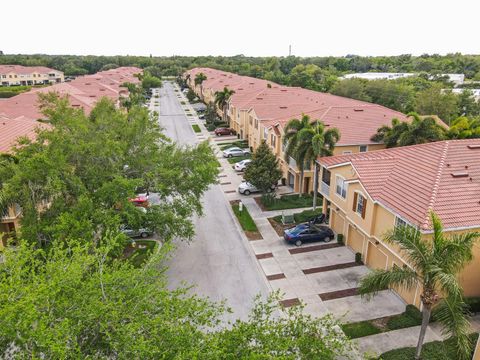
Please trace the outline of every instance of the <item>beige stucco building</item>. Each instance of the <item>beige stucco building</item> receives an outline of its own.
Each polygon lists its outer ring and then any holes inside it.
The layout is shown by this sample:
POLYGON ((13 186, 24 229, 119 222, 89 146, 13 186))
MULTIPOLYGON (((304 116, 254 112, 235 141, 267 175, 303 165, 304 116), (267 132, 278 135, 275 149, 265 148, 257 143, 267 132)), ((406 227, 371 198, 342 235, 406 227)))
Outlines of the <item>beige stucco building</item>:
POLYGON ((15 86, 19 85, 26 86, 52 84, 64 82, 64 73, 60 71, 40 66, 28 67, 17 65, 0 65, 0 86, 15 86))
MULTIPOLYGON (((346 245, 362 255, 363 261, 371 268, 387 269, 393 266, 409 266, 396 246, 385 242, 383 238, 384 234, 398 225, 408 224, 418 228, 427 240, 431 235, 430 211, 434 212, 441 218, 447 235, 468 231, 480 231, 480 140, 467 140, 445 141, 365 153, 322 158, 318 161, 321 166, 320 192, 323 196, 323 211, 329 215, 330 226, 338 234, 343 234, 346 245)), ((466 296, 480 296, 480 279, 478 275, 480 267, 480 244, 476 243, 473 250, 475 258, 459 276, 466 296)), ((406 302, 420 306, 420 290, 418 286, 416 290, 408 292, 398 289, 397 291, 406 302)))
MULTIPOLYGON (((407 120, 406 115, 378 105, 301 88, 282 86, 266 80, 243 76, 208 68, 194 68, 184 75, 189 79, 188 84, 205 103, 214 102, 216 92, 222 90, 226 87, 234 91, 226 109, 230 127, 234 129, 240 139, 247 140, 250 147, 255 150, 263 139, 269 144, 279 160, 283 173, 283 182, 295 191, 309 192, 313 190, 313 164, 307 165, 304 176, 303 189, 300 189, 300 172, 294 159, 285 159, 283 141, 283 129, 291 118, 301 118, 304 113, 312 120, 320 120, 328 127, 335 127, 340 131, 341 137, 335 149, 334 154, 345 154, 369 151, 385 148, 383 144, 374 142, 370 139, 379 127, 391 123, 392 118, 407 120), (201 85, 195 85, 195 75, 202 73, 208 78, 201 85)), ((223 115, 222 109, 218 109, 219 116, 223 115)))

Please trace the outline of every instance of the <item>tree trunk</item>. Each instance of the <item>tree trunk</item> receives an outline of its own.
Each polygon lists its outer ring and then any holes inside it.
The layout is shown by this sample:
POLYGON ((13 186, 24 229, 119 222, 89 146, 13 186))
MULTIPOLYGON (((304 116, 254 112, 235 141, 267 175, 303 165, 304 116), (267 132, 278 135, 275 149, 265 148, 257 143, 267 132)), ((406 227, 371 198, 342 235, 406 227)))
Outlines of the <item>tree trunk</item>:
POLYGON ((318 180, 318 165, 316 161, 314 163, 314 180, 313 199, 313 208, 314 212, 316 210, 317 200, 318 180))
POLYGON ((423 302, 422 313, 422 322, 419 337, 415 355, 415 360, 419 360, 421 358, 421 354, 422 348, 426 333, 427 328, 429 324, 431 313, 431 309, 432 305, 427 305, 423 302))
MULTIPOLYGON (((223 107, 223 115, 222 113, 223 117, 223 122, 227 123, 226 110, 226 103, 223 107)), ((227 125, 230 127, 230 124, 227 125)))
POLYGON ((303 189, 304 172, 303 166, 300 171, 300 175, 299 188, 299 197, 302 197, 303 189))

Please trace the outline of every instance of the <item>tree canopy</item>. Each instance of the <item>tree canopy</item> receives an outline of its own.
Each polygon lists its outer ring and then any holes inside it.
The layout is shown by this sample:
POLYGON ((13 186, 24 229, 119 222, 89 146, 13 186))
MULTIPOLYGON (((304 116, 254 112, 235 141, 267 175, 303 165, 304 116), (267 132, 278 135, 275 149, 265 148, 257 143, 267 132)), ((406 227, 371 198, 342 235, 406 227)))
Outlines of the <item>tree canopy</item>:
POLYGON ((142 221, 148 221, 161 237, 167 240, 175 236, 190 238, 194 231, 189 217, 195 213, 201 214, 201 194, 217 179, 217 162, 208 144, 203 143, 196 147, 179 148, 162 134, 155 117, 144 107, 134 106, 127 112, 117 109, 111 100, 103 99, 99 101, 88 116, 81 110, 70 107, 67 100, 54 94, 49 94, 41 97, 42 109, 51 127, 38 132, 36 141, 22 140, 13 152, 14 161, 0 160, 0 198, 4 206, 15 203, 22 207, 21 237, 31 242, 43 244, 56 240, 83 239, 90 242, 97 241, 109 230, 125 222, 138 227, 142 221), (139 191, 156 191, 160 200, 149 209, 147 216, 141 213, 128 201, 139 191))

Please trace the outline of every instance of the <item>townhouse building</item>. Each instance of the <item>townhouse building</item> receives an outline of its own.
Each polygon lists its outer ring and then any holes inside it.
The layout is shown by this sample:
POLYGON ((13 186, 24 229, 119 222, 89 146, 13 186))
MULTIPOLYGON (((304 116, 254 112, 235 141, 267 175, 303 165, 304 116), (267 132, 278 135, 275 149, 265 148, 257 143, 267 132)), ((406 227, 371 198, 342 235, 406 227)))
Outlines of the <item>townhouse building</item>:
MULTIPOLYGON (((38 107, 38 95, 42 93, 54 92, 67 97, 72 107, 80 108, 88 114, 98 100, 104 97, 110 98, 118 104, 121 98, 128 95, 128 90, 121 85, 126 82, 136 83, 140 80, 134 76, 142 70, 134 67, 125 67, 101 72, 91 75, 80 77, 69 83, 60 83, 48 87, 35 89, 4 100, 0 101, 0 154, 10 153, 12 148, 20 137, 26 137, 33 140, 36 134, 36 129, 47 129, 50 125, 37 121, 43 119, 43 115, 38 107)), ((14 205, 0 215, 0 249, 6 245, 8 234, 18 230, 22 212, 20 206, 14 205)))
POLYGON ((30 67, 18 65, 0 65, 0 86, 15 86, 20 85, 24 86, 43 85, 59 83, 64 82, 64 73, 60 71, 46 67, 40 66, 34 66, 30 67))
MULTIPOLYGON (((329 215, 330 225, 337 234, 343 234, 346 245, 362 255, 363 261, 371 268, 387 269, 393 266, 409 266, 397 246, 384 242, 383 237, 386 232, 399 225, 409 225, 418 228, 425 240, 431 236, 430 211, 435 212, 443 222, 445 231, 449 234, 455 234, 467 231, 480 231, 480 138, 470 140, 453 140, 361 153, 328 157, 317 159, 321 169, 320 192, 323 196, 323 212, 329 215)), ((474 259, 462 272, 459 277, 466 296, 480 296, 480 279, 478 270, 480 266, 480 243, 474 245, 474 259)), ((420 306, 420 290, 418 286, 415 291, 407 292, 396 288, 399 294, 406 302, 420 306)))
MULTIPOLYGON (((215 91, 220 91, 227 87, 235 92, 230 99, 227 109, 227 116, 231 128, 235 130, 240 138, 248 141, 250 147, 255 150, 263 139, 269 144, 279 160, 283 173, 283 182, 295 191, 300 191, 300 172, 294 158, 285 159, 283 140, 283 131, 288 121, 294 118, 301 118, 303 114, 310 116, 311 120, 321 120, 326 126, 339 129, 341 136, 333 154, 345 154, 369 151, 385 148, 383 144, 371 141, 371 138, 382 125, 390 125, 393 118, 405 121, 409 119, 403 114, 379 105, 296 87, 283 86, 266 80, 243 76, 208 68, 196 68, 187 72, 185 76, 189 75, 189 86, 206 102, 214 102, 215 91), (195 76, 200 73, 205 74, 206 78, 201 87, 194 84, 195 76)), ((309 192, 313 190, 313 164, 306 164, 302 192, 309 192)))

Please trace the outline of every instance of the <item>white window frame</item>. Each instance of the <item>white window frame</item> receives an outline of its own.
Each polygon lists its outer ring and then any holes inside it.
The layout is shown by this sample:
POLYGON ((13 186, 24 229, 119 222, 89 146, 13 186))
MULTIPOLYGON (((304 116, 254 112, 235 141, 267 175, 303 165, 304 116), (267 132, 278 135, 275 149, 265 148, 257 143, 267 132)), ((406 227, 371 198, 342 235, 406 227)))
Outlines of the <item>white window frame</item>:
POLYGON ((335 192, 337 196, 345 200, 346 200, 346 198, 348 190, 348 183, 345 183, 345 178, 339 175, 336 175, 335 192), (341 180, 341 185, 340 183, 341 180), (340 193, 339 191, 340 189, 340 193))

